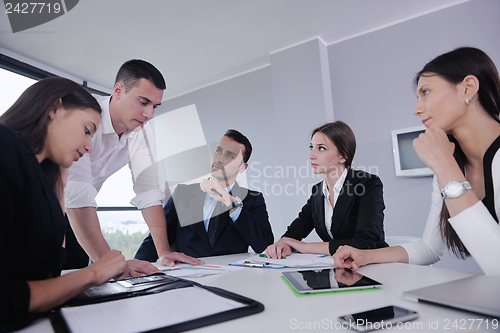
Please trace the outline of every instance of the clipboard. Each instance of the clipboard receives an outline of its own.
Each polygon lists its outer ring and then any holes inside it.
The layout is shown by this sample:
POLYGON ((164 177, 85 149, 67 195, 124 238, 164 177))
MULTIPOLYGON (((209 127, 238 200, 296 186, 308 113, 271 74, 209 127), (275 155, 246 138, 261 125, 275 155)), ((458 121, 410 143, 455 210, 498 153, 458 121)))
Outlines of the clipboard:
MULTIPOLYGON (((172 324, 155 327, 139 331, 150 332, 181 332, 222 322, 258 313, 264 311, 264 305, 257 301, 228 291, 220 288, 205 286, 193 281, 186 280, 179 278, 174 278, 178 280, 173 283, 162 284, 146 289, 110 295, 93 299, 82 300, 82 298, 72 299, 51 313, 50 318, 53 328, 56 333, 68 333, 79 332, 71 321, 71 316, 67 314, 72 311, 84 311, 93 307, 104 306, 108 308, 116 308, 119 304, 129 303, 129 307, 132 302, 143 301, 148 301, 150 297, 169 297, 169 291, 173 291, 176 295, 194 290, 193 287, 198 291, 202 290, 209 298, 221 300, 226 303, 238 304, 234 308, 201 316, 194 314, 192 319, 172 324)), ((177 296, 172 296, 166 303, 174 303, 179 302, 184 298, 177 296)), ((137 317, 131 318, 127 314, 122 320, 133 322, 141 321, 137 317)), ((162 317, 169 318, 168 313, 162 313, 157 317, 162 317)), ((117 316, 121 316, 118 312, 117 316)), ((91 318, 88 322, 92 322, 91 318)))

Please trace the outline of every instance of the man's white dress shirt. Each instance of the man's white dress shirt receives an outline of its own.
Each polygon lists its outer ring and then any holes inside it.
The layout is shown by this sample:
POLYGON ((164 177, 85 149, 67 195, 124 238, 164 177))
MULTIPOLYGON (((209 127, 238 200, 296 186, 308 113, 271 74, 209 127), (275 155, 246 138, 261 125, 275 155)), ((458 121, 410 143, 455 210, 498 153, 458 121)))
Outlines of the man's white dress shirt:
POLYGON ((92 139, 92 152, 83 156, 70 167, 67 184, 65 190, 65 204, 67 208, 97 207, 95 199, 104 182, 107 178, 127 164, 130 168, 133 184, 133 189, 136 195, 130 203, 140 209, 156 205, 162 205, 164 198, 163 192, 158 187, 158 177, 154 144, 154 138, 151 126, 147 124, 135 131, 126 131, 119 138, 114 129, 111 120, 109 109, 110 96, 94 96, 102 108, 101 124, 92 139))

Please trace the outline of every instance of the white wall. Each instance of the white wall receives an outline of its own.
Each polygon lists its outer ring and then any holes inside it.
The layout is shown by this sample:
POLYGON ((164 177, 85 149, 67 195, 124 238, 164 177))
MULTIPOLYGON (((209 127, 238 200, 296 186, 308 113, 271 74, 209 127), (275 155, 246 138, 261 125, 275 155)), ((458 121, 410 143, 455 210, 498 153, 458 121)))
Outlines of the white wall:
MULTIPOLYGON (((162 102, 156 116, 192 103, 196 105, 207 141, 217 142, 228 128, 235 128, 248 137, 254 147, 247 171, 247 180, 250 188, 262 192, 265 198, 275 238, 279 239, 306 201, 309 196, 311 186, 323 178, 312 174, 308 159, 310 132, 316 127, 333 118, 327 51, 326 46, 318 38, 297 46, 274 53, 270 56, 271 66, 162 102)), ((320 240, 316 234, 312 233, 308 240, 320 240)))
MULTIPOLYGON (((319 40, 311 41, 271 55, 271 66, 163 102, 160 112, 166 112, 191 104, 196 104, 207 141, 218 141, 227 128, 236 128, 249 137, 254 147, 248 178, 250 188, 257 188, 264 192, 275 237, 279 238, 307 200, 308 194, 297 190, 293 196, 277 195, 279 189, 298 180, 286 172, 287 166, 303 173, 294 189, 317 182, 320 178, 312 176, 307 158, 310 132, 315 127, 333 118, 347 122, 354 130, 359 144, 353 164, 378 174, 383 181, 386 210, 385 230, 387 235, 407 235, 421 237, 430 203, 431 178, 395 178, 389 131, 421 124, 412 112, 416 99, 412 84, 413 77, 429 60, 442 53, 464 45, 482 48, 500 66, 500 2, 493 0, 474 0, 330 46, 327 49, 329 63, 324 62, 325 51, 319 40), (329 94, 324 89, 331 84, 332 105, 328 105, 329 94), (267 189, 262 186, 264 181, 268 182, 267 189), (267 172, 268 177, 262 175, 265 167, 267 172), (324 83, 329 75, 331 82, 324 83), (284 176, 278 172, 284 168, 284 176)), ((462 262, 448 256, 435 266, 481 272, 472 259, 462 262)), ((307 240, 319 239, 315 234, 307 240)))
MULTIPOLYGON (((390 130, 421 125, 420 118, 412 114, 417 99, 412 84, 413 77, 428 61, 441 54, 461 46, 470 46, 477 47, 487 52, 496 64, 500 67, 500 2, 491 0, 476 0, 449 8, 362 36, 329 46, 330 68, 331 72, 333 101, 336 119, 343 120, 352 126, 357 138, 358 148, 354 162, 354 166, 375 167, 384 184, 384 197, 386 205, 385 231, 387 236, 400 235, 421 236, 429 209, 432 178, 407 178, 395 177, 390 130)), ((448 256, 435 266, 454 268, 481 272, 473 260, 461 261, 448 256)))

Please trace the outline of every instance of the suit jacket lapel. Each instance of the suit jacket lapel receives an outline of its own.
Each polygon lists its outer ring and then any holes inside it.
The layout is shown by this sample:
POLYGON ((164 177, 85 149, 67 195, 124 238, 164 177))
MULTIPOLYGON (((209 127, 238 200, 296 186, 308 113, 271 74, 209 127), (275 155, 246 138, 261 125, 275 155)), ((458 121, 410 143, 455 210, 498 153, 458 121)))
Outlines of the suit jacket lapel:
POLYGON ((327 231, 325 224, 325 211, 323 189, 324 182, 321 182, 319 186, 317 186, 317 193, 313 194, 313 200, 315 208, 313 212, 313 220, 315 224, 315 227, 321 239, 327 239, 324 237, 330 238, 327 231))
POLYGON ((331 230, 334 237, 338 232, 340 228, 348 210, 349 209, 354 198, 354 193, 355 186, 359 180, 354 177, 354 170, 349 168, 341 191, 334 208, 333 213, 332 226, 331 230))
POLYGON ((174 192, 173 201, 177 214, 179 221, 180 226, 183 227, 189 226, 197 223, 203 220, 203 216, 202 209, 204 202, 205 195, 200 189, 195 186, 187 188, 187 190, 180 190, 174 192))
POLYGON ((236 181, 230 193, 235 197, 238 196, 242 201, 245 200, 245 199, 248 194, 248 189, 240 187, 236 181))

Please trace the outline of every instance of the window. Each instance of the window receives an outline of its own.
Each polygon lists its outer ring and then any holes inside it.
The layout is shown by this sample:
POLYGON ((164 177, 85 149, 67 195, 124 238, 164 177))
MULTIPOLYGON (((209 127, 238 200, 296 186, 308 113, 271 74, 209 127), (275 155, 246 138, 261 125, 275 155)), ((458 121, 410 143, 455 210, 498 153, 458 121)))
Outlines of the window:
POLYGON ((8 109, 29 86, 30 86, 37 81, 22 75, 17 74, 13 72, 0 68, 0 115, 4 113, 8 109))
POLYGON ((148 227, 143 218, 142 213, 130 204, 130 201, 135 195, 132 189, 132 183, 131 174, 128 165, 127 165, 108 178, 104 183, 96 198, 98 206, 98 216, 103 234, 110 247, 122 251, 126 259, 133 259, 133 258, 144 238, 148 235, 149 231, 148 227))

